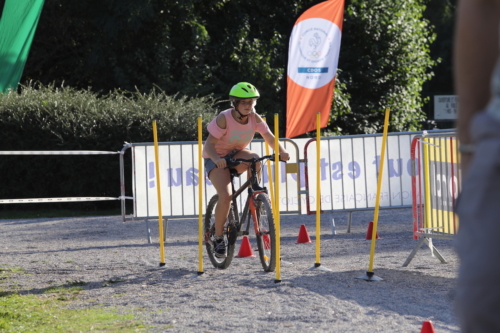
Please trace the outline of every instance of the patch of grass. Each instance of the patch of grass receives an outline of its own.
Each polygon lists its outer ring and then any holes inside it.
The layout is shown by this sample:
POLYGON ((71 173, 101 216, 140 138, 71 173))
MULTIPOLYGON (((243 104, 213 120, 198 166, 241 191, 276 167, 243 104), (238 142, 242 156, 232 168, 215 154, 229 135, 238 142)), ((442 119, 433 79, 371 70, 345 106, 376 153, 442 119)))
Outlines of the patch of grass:
POLYGON ((72 260, 68 260, 68 261, 63 262, 65 263, 76 263, 76 262, 72 260))
POLYGON ((6 289, 0 288, 0 289, 0 297, 2 297, 10 295, 14 293, 15 292, 9 291, 4 290, 6 289))
POLYGON ((15 274, 21 273, 25 273, 25 271, 23 268, 17 267, 13 267, 9 268, 0 268, 0 283, 9 283, 13 281, 11 280, 10 280, 13 276, 15 274))
POLYGON ((85 282, 76 280, 74 281, 67 281, 68 283, 67 285, 63 285, 53 286, 49 287, 42 291, 43 295, 44 294, 50 295, 58 300, 63 301, 75 300, 80 292, 84 290, 83 286, 88 284, 85 282))
POLYGON ((81 292, 84 288, 80 286, 69 287, 63 286, 52 286, 42 291, 42 293, 47 294, 77 294, 81 292))
POLYGON ((0 331, 7 333, 48 332, 55 333, 78 332, 86 332, 93 331, 115 333, 143 332, 147 329, 140 320, 135 320, 132 314, 119 314, 112 310, 104 310, 101 308, 79 309, 68 309, 61 303, 56 300, 50 299, 43 299, 34 295, 21 296, 16 294, 7 295, 0 298, 0 331))
POLYGON ((24 288, 24 287, 18 284, 13 284, 15 285, 11 285, 10 284, 9 289, 18 290, 23 290, 24 288))
POLYGON ((0 268, 0 273, 6 272, 11 273, 25 273, 25 270, 22 268, 18 267, 14 267, 12 268, 0 268))
POLYGON ((88 285, 88 283, 80 280, 67 280, 68 285, 75 286, 83 286, 88 285))

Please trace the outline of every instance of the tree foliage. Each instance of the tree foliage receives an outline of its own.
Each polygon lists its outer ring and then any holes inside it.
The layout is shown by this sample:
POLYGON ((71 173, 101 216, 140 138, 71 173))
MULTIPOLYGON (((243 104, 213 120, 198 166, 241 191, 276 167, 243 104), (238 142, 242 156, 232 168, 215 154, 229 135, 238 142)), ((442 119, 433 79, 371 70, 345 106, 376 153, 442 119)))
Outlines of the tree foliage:
POLYGON ((376 133, 382 128, 385 108, 391 108, 390 131, 417 130, 420 122, 424 117, 422 110, 424 100, 421 96, 422 84, 433 75, 427 71, 435 63, 430 59, 429 46, 435 36, 429 32, 428 22, 423 19, 423 1, 417 0, 400 1, 396 0, 375 0, 369 1, 351 0, 346 8, 339 64, 338 86, 342 96, 348 93, 343 104, 334 103, 331 124, 332 130, 337 133, 347 134, 376 133))
MULTIPOLYGON (((168 94, 193 97, 211 95, 224 99, 233 84, 240 81, 253 82, 263 94, 257 109, 273 123, 273 113, 279 112, 284 122, 286 62, 289 33, 298 15, 313 3, 303 0, 255 0, 250 2, 241 0, 92 0, 78 1, 46 0, 45 5, 22 81, 36 80, 46 84, 65 85, 82 89, 88 89, 105 94, 117 88, 124 90, 147 92, 156 85, 168 94)), ((430 76, 427 69, 434 64, 429 57, 429 46, 433 38, 426 20, 422 18, 424 0, 375 0, 371 1, 347 0, 346 7, 336 96, 332 106, 333 112, 328 131, 339 134, 372 133, 381 130, 384 109, 389 106, 393 111, 391 130, 416 129, 423 116, 421 109, 424 101, 420 96, 422 85, 430 76)))
MULTIPOLYGON (((168 141, 197 141, 196 119, 201 115, 203 119, 204 136, 208 135, 206 128, 207 122, 216 115, 215 101, 209 96, 194 98, 176 95, 170 96, 154 88, 149 93, 116 91, 103 95, 98 95, 92 91, 67 87, 32 85, 20 87, 19 93, 10 91, 6 94, 0 94, 0 140, 3 150, 97 150, 120 151, 125 141, 132 143, 153 141, 152 122, 157 120, 158 139, 163 142, 168 141)), ((116 155, 76 155, 63 156, 3 156, 0 160, 0 174, 9 176, 4 177, 0 189, 0 198, 36 198, 86 196, 116 196, 120 184, 119 161, 116 155)), ((128 192, 132 189, 131 178, 127 177, 125 181, 128 192)), ((131 175, 131 164, 125 163, 126 174, 131 175)))
MULTIPOLYGON (((423 96, 454 94, 453 79, 452 57, 453 43, 453 35, 455 23, 455 11, 458 0, 429 0, 424 15, 428 19, 436 34, 436 41, 430 46, 432 59, 438 63, 432 70, 434 77, 423 85, 423 96)), ((426 106, 430 119, 433 119, 431 107, 433 103, 432 99, 426 106)))

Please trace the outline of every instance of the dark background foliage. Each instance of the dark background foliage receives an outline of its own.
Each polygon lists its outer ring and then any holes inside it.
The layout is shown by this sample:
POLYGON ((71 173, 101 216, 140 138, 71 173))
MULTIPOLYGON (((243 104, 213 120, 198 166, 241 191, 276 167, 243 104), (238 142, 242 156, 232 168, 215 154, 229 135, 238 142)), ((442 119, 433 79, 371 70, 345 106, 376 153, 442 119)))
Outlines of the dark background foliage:
MULTIPOLYGON (((302 12, 320 1, 290 0, 255 0, 251 2, 239 0, 92 0, 78 1, 46 0, 18 93, 3 95, 0 99, 0 140, 3 150, 120 150, 124 142, 152 141, 151 121, 158 120, 160 141, 196 141, 196 119, 201 113, 205 124, 219 111, 228 107, 226 96, 232 85, 240 81, 250 81, 258 87, 262 96, 257 107, 273 128, 274 113, 280 113, 281 137, 285 129, 286 66, 289 34, 296 19, 302 12)), ((382 132, 384 108, 391 108, 391 131, 418 130, 432 114, 432 95, 453 93, 451 69, 452 33, 456 0, 346 0, 339 68, 329 125, 324 131, 325 136, 382 132)), ((118 196, 118 159, 114 156, 100 157, 29 157, 13 156, 0 160, 0 172, 3 176, 0 198, 53 197, 82 195, 97 196, 118 196)))
MULTIPOLYGON (((2 150, 13 151, 54 150, 58 151, 91 150, 116 152, 120 151, 125 143, 153 142, 152 129, 153 120, 157 122, 158 136, 159 141, 197 141, 197 129, 191 125, 196 124, 198 117, 202 116, 205 137, 207 122, 216 115, 216 101, 210 96, 191 98, 167 95, 156 88, 147 93, 127 92, 116 90, 106 95, 100 95, 89 90, 78 90, 74 88, 56 88, 52 86, 21 86, 20 93, 12 92, 0 96, 0 139, 2 150)), ((118 197, 120 193, 120 173, 119 154, 108 155, 4 156, 0 160, 0 173, 1 177, 0 198, 5 199, 71 197, 118 197)), ((131 170, 130 149, 126 149, 124 158, 126 195, 131 196, 131 170)), ((117 207, 117 202, 102 202, 101 207, 117 207)), ((79 206, 94 207, 94 203, 79 206)), ((5 205, 2 205, 2 209, 11 209, 5 205)))
MULTIPOLYGON (((454 95, 452 54, 453 46, 453 34, 455 22, 455 9, 457 4, 457 0, 432 0, 428 2, 424 15, 430 22, 436 34, 436 40, 430 46, 432 58, 438 63, 428 71, 435 73, 431 80, 424 83, 423 88, 422 96, 427 97, 431 97, 424 107, 428 119, 434 119, 433 114, 433 108, 434 106, 432 96, 437 95, 454 95)), ((453 122, 444 122, 440 124, 441 128, 447 128, 455 126, 453 122)))
MULTIPOLYGON (((239 0, 188 0, 178 1, 156 0, 89 0, 73 2, 58 0, 46 0, 42 15, 22 81, 34 80, 47 84, 53 83, 105 93, 117 88, 126 90, 148 92, 155 84, 170 95, 202 96, 211 95, 224 99, 231 86, 240 80, 254 83, 263 92, 257 111, 267 116, 272 126, 274 112, 281 113, 281 128, 284 133, 285 77, 288 38, 295 19, 306 9, 320 1, 256 0, 251 2, 239 0)), ((381 132, 384 108, 392 109, 391 131, 417 130, 426 116, 431 116, 426 98, 436 92, 449 92, 451 88, 451 30, 453 22, 454 0, 375 0, 371 1, 347 0, 346 4, 336 97, 333 104, 331 121, 326 134, 355 134, 381 132), (431 44, 435 37, 437 31, 438 44, 431 44), (438 74, 430 81, 436 68, 438 74)))

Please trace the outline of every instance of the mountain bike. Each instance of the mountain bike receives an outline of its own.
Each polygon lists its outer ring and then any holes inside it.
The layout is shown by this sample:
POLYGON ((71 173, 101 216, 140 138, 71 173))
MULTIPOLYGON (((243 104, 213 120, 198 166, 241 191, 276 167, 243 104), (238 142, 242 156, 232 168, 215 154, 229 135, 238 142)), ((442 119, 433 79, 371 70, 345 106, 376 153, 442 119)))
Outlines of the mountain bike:
MULTIPOLYGON (((253 228, 256 236, 259 255, 262 266, 266 272, 271 272, 275 270, 276 262, 276 233, 271 202, 265 187, 260 188, 256 170, 256 164, 265 160, 273 160, 274 155, 267 155, 259 158, 241 159, 226 158, 231 177, 232 199, 227 220, 224 226, 224 241, 226 246, 227 258, 219 258, 215 256, 214 251, 215 221, 214 212, 218 199, 218 194, 214 195, 210 200, 207 207, 204 222, 205 239, 206 249, 210 260, 215 267, 221 269, 226 269, 230 264, 233 258, 236 240, 240 236, 249 235, 250 231, 250 220, 253 220, 253 228), (250 178, 235 192, 234 178, 240 176, 235 169, 231 169, 241 163, 250 163, 250 178), (237 198, 246 190, 249 192, 240 218, 237 202, 237 198)), ((264 167, 265 163, 261 163, 261 168, 264 167)))

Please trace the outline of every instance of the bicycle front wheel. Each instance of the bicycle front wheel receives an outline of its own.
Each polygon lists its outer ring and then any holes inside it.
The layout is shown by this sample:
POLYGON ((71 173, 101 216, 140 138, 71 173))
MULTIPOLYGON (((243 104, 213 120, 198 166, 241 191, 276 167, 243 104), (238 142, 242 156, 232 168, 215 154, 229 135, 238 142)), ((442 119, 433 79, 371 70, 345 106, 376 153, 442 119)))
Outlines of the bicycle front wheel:
POLYGON ((211 199, 207 207, 204 223, 205 241, 207 253, 210 260, 214 267, 221 269, 226 269, 230 264, 233 258, 237 233, 235 225, 237 218, 234 206, 231 204, 228 217, 224 227, 224 241, 226 245, 226 249, 227 257, 221 258, 215 256, 214 247, 215 225, 215 218, 214 213, 216 205, 218 201, 218 195, 214 195, 211 199))
POLYGON ((275 270, 276 262, 276 233, 273 213, 268 194, 261 193, 257 195, 256 201, 257 217, 258 221, 253 221, 258 223, 256 236, 260 260, 265 272, 271 272, 275 270))

